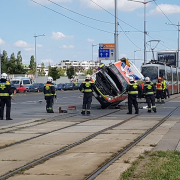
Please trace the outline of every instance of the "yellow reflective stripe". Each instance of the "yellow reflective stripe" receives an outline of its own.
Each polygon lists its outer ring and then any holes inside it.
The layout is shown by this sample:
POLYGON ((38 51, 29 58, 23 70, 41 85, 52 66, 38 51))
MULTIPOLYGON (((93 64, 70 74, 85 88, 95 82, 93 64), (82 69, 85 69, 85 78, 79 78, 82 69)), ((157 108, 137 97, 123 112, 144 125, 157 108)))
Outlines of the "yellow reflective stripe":
POLYGON ((101 64, 100 67, 101 68, 106 64, 101 64))
POLYGON ((129 91, 128 94, 138 94, 138 91, 129 91))
POLYGON ((45 94, 45 96, 53 96, 53 94, 45 94))
POLYGON ((147 92, 146 95, 154 94, 154 92, 147 92))
POLYGON ((92 90, 90 89, 85 89, 84 92, 92 92, 92 90))
POLYGON ((10 96, 9 93, 0 93, 0 96, 10 96))
POLYGON ((96 90, 104 97, 108 97, 110 95, 103 95, 97 87, 96 86, 96 90))

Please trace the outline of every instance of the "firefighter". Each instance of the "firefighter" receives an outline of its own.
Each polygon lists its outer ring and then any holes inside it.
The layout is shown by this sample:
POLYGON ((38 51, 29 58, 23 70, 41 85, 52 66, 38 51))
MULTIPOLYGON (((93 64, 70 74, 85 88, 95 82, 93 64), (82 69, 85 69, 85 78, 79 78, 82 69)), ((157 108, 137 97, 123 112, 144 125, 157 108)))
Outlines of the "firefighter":
POLYGON ((158 81, 156 84, 156 90, 157 102, 160 102, 160 97, 161 99, 161 103, 164 103, 164 87, 162 82, 162 78, 160 77, 159 76, 158 81))
POLYGON ((163 94, 164 98, 167 99, 166 90, 167 86, 165 78, 162 78, 163 90, 164 91, 163 94))
POLYGON ((133 77, 129 77, 129 82, 130 82, 127 87, 126 90, 128 93, 128 113, 126 114, 132 114, 132 105, 134 106, 135 110, 135 114, 138 114, 139 112, 137 98, 138 94, 141 90, 140 86, 136 83, 135 84, 134 79, 133 77))
POLYGON ((157 93, 155 91, 155 87, 153 83, 151 82, 149 77, 146 77, 145 80, 144 88, 143 92, 145 96, 146 101, 148 106, 148 113, 151 113, 151 103, 152 105, 152 110, 156 113, 155 99, 155 95, 153 94, 157 93))
POLYGON ((47 80, 47 82, 44 87, 44 94, 46 102, 46 109, 47 113, 54 113, 53 108, 53 102, 54 96, 56 99, 56 94, 54 84, 52 83, 53 79, 52 77, 48 77, 47 80))
POLYGON ((13 95, 10 83, 7 80, 7 75, 6 73, 2 73, 0 83, 0 91, 1 107, 1 113, 0 120, 3 120, 4 114, 4 108, 6 104, 6 120, 12 120, 14 119, 10 118, 11 104, 11 99, 13 99, 13 95))
POLYGON ((87 115, 90 115, 90 111, 92 99, 92 95, 93 95, 92 93, 95 88, 94 82, 91 81, 91 76, 89 75, 87 75, 85 80, 80 86, 79 90, 83 93, 84 93, 83 100, 82 113, 81 111, 82 116, 83 114, 84 116, 86 111, 87 115))

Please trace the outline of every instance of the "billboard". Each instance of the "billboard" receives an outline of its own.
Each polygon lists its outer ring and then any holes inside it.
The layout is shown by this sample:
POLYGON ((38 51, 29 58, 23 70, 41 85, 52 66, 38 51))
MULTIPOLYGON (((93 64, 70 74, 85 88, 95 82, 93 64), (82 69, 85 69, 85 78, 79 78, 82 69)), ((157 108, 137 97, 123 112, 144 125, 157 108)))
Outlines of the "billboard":
POLYGON ((177 56, 177 52, 173 51, 171 52, 159 52, 157 53, 157 57, 158 61, 166 64, 172 66, 176 66, 177 56))

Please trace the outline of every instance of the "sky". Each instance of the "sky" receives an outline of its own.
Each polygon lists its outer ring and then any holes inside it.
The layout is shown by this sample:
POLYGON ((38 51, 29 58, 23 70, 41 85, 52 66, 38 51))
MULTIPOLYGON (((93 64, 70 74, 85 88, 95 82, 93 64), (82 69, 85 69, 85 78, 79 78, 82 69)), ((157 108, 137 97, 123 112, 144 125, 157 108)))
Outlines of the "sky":
MULTIPOLYGON (((115 21, 115 0, 0 0, 0 52, 6 50, 9 57, 14 52, 16 57, 19 50, 21 53, 24 64, 29 64, 31 55, 35 55, 35 39, 36 41, 36 60, 38 64, 42 63, 54 65, 59 64, 62 60, 79 61, 83 61, 98 60, 99 43, 114 43, 115 21)), ((139 68, 144 61, 144 15, 146 15, 146 27, 147 33, 146 40, 147 60, 152 59, 152 49, 154 49, 156 58, 156 51, 173 50, 177 50, 178 46, 178 23, 180 20, 180 0, 158 0, 151 2, 147 0, 138 0, 135 2, 127 0, 117 0, 118 8, 118 30, 119 58, 125 57, 134 62, 139 68), (145 4, 141 2, 148 2, 145 9, 146 13, 144 11, 145 4)))

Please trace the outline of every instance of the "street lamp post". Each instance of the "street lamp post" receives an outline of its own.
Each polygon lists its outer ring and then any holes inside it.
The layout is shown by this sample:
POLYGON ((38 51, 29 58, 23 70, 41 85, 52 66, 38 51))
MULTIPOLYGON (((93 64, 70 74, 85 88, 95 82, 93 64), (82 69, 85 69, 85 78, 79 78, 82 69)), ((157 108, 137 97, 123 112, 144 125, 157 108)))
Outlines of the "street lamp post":
POLYGON ((92 42, 92 61, 93 59, 93 47, 98 45, 99 44, 94 45, 92 42))
POLYGON ((144 65, 146 62, 146 37, 147 33, 146 28, 146 4, 150 3, 151 2, 156 1, 154 0, 148 1, 144 0, 144 2, 140 1, 132 0, 128 0, 130 1, 142 3, 144 4, 144 65))
POLYGON ((37 80, 37 65, 36 52, 36 38, 42 36, 46 36, 46 34, 41 34, 43 35, 34 35, 35 41, 35 61, 36 65, 35 70, 35 83, 37 80))
POLYGON ((172 24, 166 23, 167 25, 171 25, 179 27, 178 28, 178 38, 177 40, 178 42, 177 41, 178 45, 177 49, 178 47, 177 52, 178 52, 177 55, 176 67, 179 67, 179 29, 180 25, 178 21, 178 24, 172 24))

